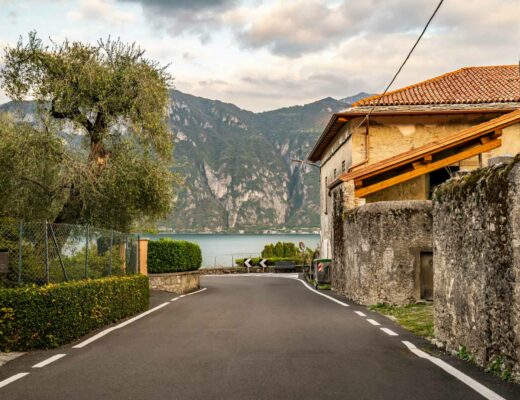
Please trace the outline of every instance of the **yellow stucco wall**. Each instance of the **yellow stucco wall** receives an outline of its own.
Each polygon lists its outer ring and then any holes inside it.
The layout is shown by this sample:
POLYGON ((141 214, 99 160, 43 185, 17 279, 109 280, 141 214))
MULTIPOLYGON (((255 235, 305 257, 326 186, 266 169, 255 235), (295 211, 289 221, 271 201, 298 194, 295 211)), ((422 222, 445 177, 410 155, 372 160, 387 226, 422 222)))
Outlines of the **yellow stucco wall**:
MULTIPOLYGON (((343 160, 347 170, 353 165, 367 161, 353 170, 360 168, 424 145, 470 127, 497 117, 503 114, 456 114, 446 115, 371 116, 370 120, 368 150, 368 160, 366 160, 365 136, 366 132, 365 126, 358 127, 363 118, 355 118, 345 125, 332 143, 328 147, 322 157, 322 161, 330 156, 346 138, 351 137, 321 169, 321 225, 322 239, 321 248, 328 247, 327 256, 330 256, 330 243, 332 224, 332 198, 328 196, 326 186, 335 179, 334 169, 337 177, 341 173, 343 160)), ((371 195, 366 198, 365 202, 412 199, 419 200, 428 198, 429 188, 429 176, 422 176, 371 195)), ((514 155, 520 152, 520 123, 504 129, 502 137, 502 146, 482 156, 483 165, 487 165, 487 160, 491 157, 497 155, 514 155)), ((479 159, 477 155, 458 164, 461 170, 470 170, 479 166, 479 159)))

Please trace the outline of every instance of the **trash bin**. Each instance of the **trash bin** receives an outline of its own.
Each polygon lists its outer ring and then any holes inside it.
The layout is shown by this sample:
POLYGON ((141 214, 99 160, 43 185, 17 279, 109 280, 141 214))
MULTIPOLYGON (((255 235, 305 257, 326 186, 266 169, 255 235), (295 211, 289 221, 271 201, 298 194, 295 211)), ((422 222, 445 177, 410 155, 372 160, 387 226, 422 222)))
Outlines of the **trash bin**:
POLYGON ((313 259, 314 279, 315 286, 317 289, 319 285, 326 284, 331 284, 330 273, 332 259, 315 259, 314 261, 313 259))

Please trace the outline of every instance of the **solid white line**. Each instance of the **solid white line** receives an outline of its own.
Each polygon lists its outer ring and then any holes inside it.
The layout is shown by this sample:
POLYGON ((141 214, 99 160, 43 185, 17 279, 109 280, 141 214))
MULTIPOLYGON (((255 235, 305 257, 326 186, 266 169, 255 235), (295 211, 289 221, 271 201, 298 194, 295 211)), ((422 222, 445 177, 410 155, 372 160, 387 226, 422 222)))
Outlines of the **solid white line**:
POLYGON ((364 312, 358 311, 354 311, 356 314, 362 317, 366 317, 366 314, 362 313, 364 312))
POLYGON ((184 294, 177 297, 182 298, 186 296, 187 295, 185 295, 184 294))
POLYGON ((372 319, 367 319, 367 321, 371 324, 375 326, 381 326, 379 325, 381 324, 376 321, 372 319))
POLYGON ((504 398, 473 379, 442 360, 432 356, 419 349, 413 344, 407 341, 401 341, 409 350, 416 355, 421 358, 427 359, 474 390, 484 397, 490 400, 506 400, 504 398))
POLYGON ((101 332, 82 342, 77 345, 73 346, 73 348, 82 348, 100 338, 113 331, 121 328, 132 323, 141 318, 171 303, 169 302, 165 302, 153 308, 134 317, 114 327, 109 328, 101 332))
POLYGON ((2 381, 0 381, 0 388, 1 388, 23 377, 29 374, 30 373, 25 372, 23 373, 19 373, 8 378, 2 381))
POLYGON ((208 289, 207 288, 203 288, 197 291, 186 294, 186 296, 190 296, 204 291, 208 289))
POLYGON ((32 368, 41 368, 67 355, 65 354, 57 354, 39 363, 34 365, 32 368))
POLYGON ((179 297, 174 297, 176 298, 173 298, 169 301, 172 302, 179 300, 179 297))
POLYGON ((395 332, 387 328, 380 328, 381 330, 390 336, 397 336, 399 335, 395 332))
POLYGON ((299 279, 294 279, 300 282, 309 290, 315 293, 332 301, 340 305, 345 307, 349 307, 349 304, 342 302, 332 297, 322 293, 310 287, 307 283, 302 280, 298 278, 299 279))

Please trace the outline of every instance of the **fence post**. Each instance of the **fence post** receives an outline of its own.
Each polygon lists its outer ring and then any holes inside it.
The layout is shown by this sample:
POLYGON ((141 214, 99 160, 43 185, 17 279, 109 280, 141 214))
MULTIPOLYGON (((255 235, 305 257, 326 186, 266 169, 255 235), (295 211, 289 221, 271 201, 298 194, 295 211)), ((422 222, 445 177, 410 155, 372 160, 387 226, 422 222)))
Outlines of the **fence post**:
POLYGON ((85 279, 89 278, 88 277, 88 257, 89 239, 89 226, 87 223, 86 228, 86 240, 85 259, 85 279))
POLYGON ((113 275, 112 274, 112 255, 113 247, 114 233, 112 228, 111 232, 110 243, 110 247, 109 264, 109 276, 113 275))
POLYGON ((138 235, 137 238, 136 257, 137 257, 136 264, 136 269, 135 273, 138 274, 140 273, 140 235, 138 235))
POLYGON ((22 264, 23 258, 22 254, 23 250, 23 221, 20 221, 19 230, 19 245, 18 266, 18 284, 21 284, 22 280, 22 264))
POLYGON ((44 225, 45 229, 45 271, 46 277, 45 277, 47 285, 49 282, 49 277, 50 273, 49 268, 49 263, 48 244, 48 222, 46 221, 44 225))

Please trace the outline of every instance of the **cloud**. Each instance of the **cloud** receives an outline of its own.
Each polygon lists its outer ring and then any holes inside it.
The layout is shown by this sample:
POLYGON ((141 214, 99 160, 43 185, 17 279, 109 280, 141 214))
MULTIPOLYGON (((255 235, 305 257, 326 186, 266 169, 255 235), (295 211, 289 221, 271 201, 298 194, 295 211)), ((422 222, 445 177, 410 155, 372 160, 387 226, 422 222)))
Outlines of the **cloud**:
POLYGON ((68 18, 73 21, 97 21, 101 20, 112 24, 114 23, 119 24, 135 22, 136 17, 130 12, 119 10, 114 2, 109 0, 108 1, 102 0, 80 0, 77 8, 68 13, 68 18))
POLYGON ((118 0, 121 2, 128 2, 140 4, 144 12, 153 25, 159 28, 163 28, 172 36, 176 36, 186 32, 198 35, 204 41, 210 40, 212 30, 219 29, 222 25, 221 16, 223 12, 235 6, 237 0, 118 0))

